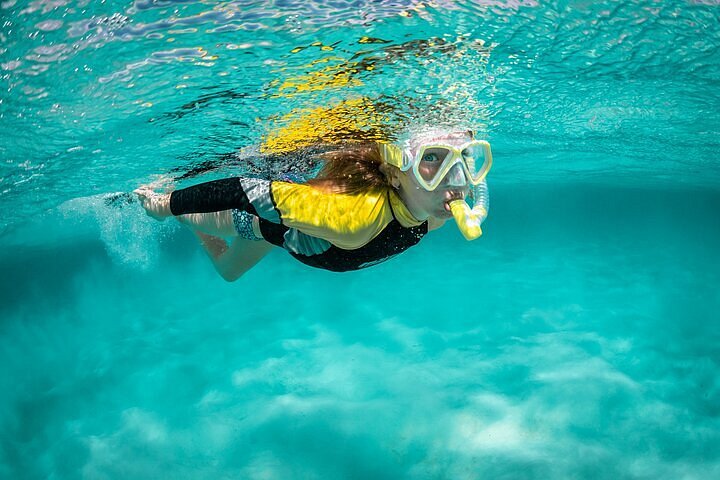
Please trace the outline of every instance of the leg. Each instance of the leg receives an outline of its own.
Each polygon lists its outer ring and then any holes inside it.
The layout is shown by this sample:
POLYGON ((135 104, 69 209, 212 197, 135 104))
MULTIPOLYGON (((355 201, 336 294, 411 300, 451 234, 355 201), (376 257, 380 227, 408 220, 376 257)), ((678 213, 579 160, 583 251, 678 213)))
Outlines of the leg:
POLYGON ((238 237, 234 237, 230 245, 223 239, 193 229, 193 231, 200 240, 218 272, 226 281, 230 282, 236 280, 261 260, 271 249, 273 245, 265 241, 256 241, 248 240, 238 237))
MULTIPOLYGON (((233 222, 233 219, 231 210, 226 210, 209 213, 196 213, 176 216, 177 220, 193 229, 198 230, 211 235, 220 236, 233 236, 237 235, 233 222)), ((166 218, 172 216, 170 208, 170 194, 162 194, 154 192, 151 186, 142 186, 134 191, 141 205, 149 216, 158 220, 162 221, 166 218)))
POLYGON ((208 213, 198 213, 182 215, 174 217, 180 222, 186 225, 192 229, 212 236, 233 237, 238 235, 234 224, 231 210, 208 213))
MULTIPOLYGON (((250 240, 240 237, 233 218, 232 209, 217 212, 188 214, 177 216, 178 221, 188 226, 198 238, 212 261, 216 269, 225 280, 234 281, 260 261, 271 249, 272 245, 265 241, 250 240), (230 245, 223 239, 218 237, 229 237, 233 239, 230 245)), ((157 194, 147 185, 135 191, 141 204, 149 216, 162 220, 172 215, 169 206, 170 194, 157 194)))
POLYGON ((170 208, 170 194, 165 194, 155 193, 153 185, 144 185, 135 190, 134 193, 136 194, 141 205, 145 210, 147 215, 158 220, 162 221, 166 218, 172 215, 170 208))

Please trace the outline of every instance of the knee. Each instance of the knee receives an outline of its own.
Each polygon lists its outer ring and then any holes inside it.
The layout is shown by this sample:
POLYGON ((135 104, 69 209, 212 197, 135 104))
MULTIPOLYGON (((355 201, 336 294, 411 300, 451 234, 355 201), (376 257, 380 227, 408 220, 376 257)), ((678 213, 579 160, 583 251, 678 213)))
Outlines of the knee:
POLYGON ((229 283, 236 281, 236 280, 242 276, 242 273, 238 274, 231 272, 219 271, 219 273, 224 280, 229 283))
POLYGON ((225 281, 229 283, 233 282, 239 279, 248 269, 244 269, 232 268, 232 266, 228 268, 217 268, 218 272, 225 281))

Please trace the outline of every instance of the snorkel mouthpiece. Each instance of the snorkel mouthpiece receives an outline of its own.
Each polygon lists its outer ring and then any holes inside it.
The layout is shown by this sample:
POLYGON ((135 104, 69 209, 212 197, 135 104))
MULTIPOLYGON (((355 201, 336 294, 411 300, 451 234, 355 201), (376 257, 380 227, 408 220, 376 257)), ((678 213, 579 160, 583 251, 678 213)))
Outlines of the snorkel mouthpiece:
POLYGON ((476 239, 482 235, 481 224, 487 214, 485 210, 482 206, 478 205, 473 209, 463 200, 458 199, 450 202, 449 206, 455 221, 460 231, 465 238, 470 241, 476 239))

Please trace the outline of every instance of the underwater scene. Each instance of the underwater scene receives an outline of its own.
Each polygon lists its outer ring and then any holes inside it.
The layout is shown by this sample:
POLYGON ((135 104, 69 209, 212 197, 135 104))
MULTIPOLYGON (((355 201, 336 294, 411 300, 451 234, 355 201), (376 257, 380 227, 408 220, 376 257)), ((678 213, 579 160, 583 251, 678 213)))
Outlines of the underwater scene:
MULTIPOLYGON (((720 1, 712 0, 559 1, 181 0, 1 0, 0 17, 0 479, 711 479, 720 477, 720 1), (396 143, 425 130, 467 132, 492 146, 492 167, 486 177, 489 206, 480 238, 468 242, 452 218, 398 255, 347 273, 308 266, 284 248, 274 248, 253 268, 232 283, 219 275, 191 228, 174 219, 151 219, 133 191, 144 184, 164 193, 219 179, 242 178, 298 185, 319 175, 328 149, 360 142, 396 143)), ((455 153, 456 164, 468 170, 465 153, 455 153)))

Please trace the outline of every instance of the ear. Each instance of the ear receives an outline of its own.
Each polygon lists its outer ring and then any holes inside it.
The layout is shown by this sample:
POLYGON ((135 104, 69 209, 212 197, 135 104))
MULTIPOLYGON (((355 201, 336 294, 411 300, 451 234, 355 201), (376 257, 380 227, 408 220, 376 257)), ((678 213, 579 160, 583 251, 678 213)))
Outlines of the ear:
POLYGON ((385 176, 392 187, 396 189, 400 187, 400 179, 399 181, 400 170, 396 167, 384 163, 380 165, 380 170, 385 176))
POLYGON ((393 172, 391 179, 391 184, 393 188, 398 189, 400 186, 399 172, 397 170, 393 172))

